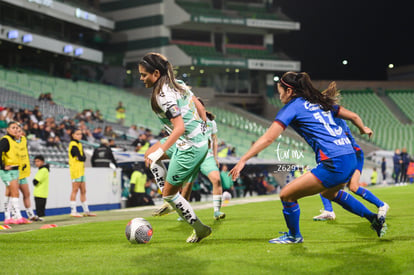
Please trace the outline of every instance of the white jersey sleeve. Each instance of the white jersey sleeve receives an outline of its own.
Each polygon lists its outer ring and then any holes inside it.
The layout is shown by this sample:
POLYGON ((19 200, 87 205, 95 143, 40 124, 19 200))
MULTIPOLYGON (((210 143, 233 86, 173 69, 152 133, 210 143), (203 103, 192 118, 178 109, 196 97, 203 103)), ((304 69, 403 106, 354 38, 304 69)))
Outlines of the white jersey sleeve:
POLYGON ((178 101, 177 95, 168 85, 164 85, 161 90, 158 96, 157 97, 157 102, 161 110, 165 113, 173 106, 175 105, 179 106, 178 105, 177 99, 178 101))

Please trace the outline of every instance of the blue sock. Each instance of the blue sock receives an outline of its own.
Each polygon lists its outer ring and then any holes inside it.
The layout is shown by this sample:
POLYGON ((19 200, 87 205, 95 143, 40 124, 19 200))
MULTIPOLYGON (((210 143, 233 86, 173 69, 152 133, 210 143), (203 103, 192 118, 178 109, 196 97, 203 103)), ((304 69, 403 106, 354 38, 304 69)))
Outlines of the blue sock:
POLYGON ((300 229, 299 228, 299 224, 300 210, 299 206, 297 202, 286 202, 282 201, 283 207, 283 212, 284 216, 287 226, 289 229, 289 234, 295 237, 301 237, 300 229))
POLYGON ((321 193, 320 195, 324 208, 325 211, 333 212, 332 204, 330 200, 325 198, 326 197, 321 196, 323 195, 321 193))
POLYGON ((377 206, 378 208, 384 205, 384 202, 383 202, 379 199, 370 191, 362 187, 359 187, 355 193, 356 194, 360 196, 369 202, 377 206))
POLYGON ((372 212, 365 207, 362 203, 348 193, 342 190, 340 190, 337 195, 333 201, 334 201, 340 205, 345 209, 359 216, 367 218, 371 223, 373 219, 377 216, 377 215, 372 212))

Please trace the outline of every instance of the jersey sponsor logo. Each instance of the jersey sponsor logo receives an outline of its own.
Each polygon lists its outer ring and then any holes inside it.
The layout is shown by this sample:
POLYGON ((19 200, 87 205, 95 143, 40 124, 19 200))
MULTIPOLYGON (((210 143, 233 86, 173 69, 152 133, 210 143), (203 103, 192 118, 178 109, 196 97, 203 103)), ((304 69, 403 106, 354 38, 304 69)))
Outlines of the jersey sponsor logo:
POLYGON ((186 219, 189 224, 194 224, 195 220, 196 221, 195 217, 193 217, 193 216, 187 208, 186 210, 181 202, 180 202, 175 206, 180 210, 181 210, 182 213, 184 218, 186 219))
POLYGON ((179 177, 179 175, 175 175, 172 177, 174 181, 178 181, 179 177))
POLYGON ((320 105, 308 102, 309 101, 305 101, 304 106, 307 109, 311 111, 314 111, 320 109, 320 105))

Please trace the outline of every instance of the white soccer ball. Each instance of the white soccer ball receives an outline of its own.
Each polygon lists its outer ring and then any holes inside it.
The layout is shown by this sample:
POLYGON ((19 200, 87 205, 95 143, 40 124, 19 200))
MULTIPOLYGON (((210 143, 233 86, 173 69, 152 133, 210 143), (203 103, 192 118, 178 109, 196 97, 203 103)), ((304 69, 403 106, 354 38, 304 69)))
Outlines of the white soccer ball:
POLYGON ((133 244, 142 243, 140 244, 147 243, 151 240, 153 233, 152 227, 150 223, 146 220, 143 218, 135 218, 131 220, 130 220, 127 225, 125 231, 125 233, 127 240, 133 244))
POLYGON ((232 195, 227 191, 225 191, 224 193, 223 191, 222 198, 224 201, 230 201, 232 197, 232 195))

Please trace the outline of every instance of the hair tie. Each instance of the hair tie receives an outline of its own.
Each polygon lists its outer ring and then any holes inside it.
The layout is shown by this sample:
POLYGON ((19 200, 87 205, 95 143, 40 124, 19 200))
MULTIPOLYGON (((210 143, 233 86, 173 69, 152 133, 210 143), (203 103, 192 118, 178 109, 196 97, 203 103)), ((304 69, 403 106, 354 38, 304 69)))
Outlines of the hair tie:
POLYGON ((295 87, 289 84, 287 84, 281 77, 280 81, 282 84, 292 89, 295 89, 295 87))

